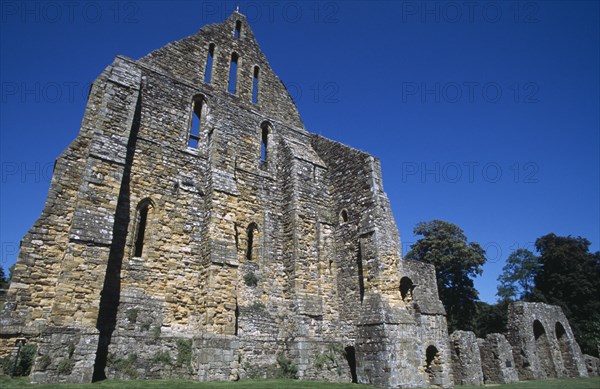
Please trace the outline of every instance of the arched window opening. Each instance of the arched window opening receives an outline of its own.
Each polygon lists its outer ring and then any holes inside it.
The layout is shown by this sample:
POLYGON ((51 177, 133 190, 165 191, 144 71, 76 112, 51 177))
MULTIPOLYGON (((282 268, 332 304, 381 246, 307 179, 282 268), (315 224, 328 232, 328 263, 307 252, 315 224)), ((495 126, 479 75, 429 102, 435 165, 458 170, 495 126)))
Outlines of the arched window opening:
POLYGON ((412 301, 413 295, 414 285, 411 279, 407 277, 402 277, 400 281, 400 289, 401 297, 403 301, 408 302, 412 301))
POLYGON ((215 45, 211 43, 209 46, 206 64, 204 82, 208 84, 212 83, 211 82, 212 70, 214 55, 215 45))
POLYGON ((430 385, 442 385, 442 378, 441 374, 443 370, 443 367, 440 353, 436 347, 431 344, 426 350, 425 366, 425 370, 430 385))
POLYGON ((261 162, 267 162, 268 154, 268 148, 270 131, 271 127, 269 123, 264 121, 261 125, 261 162))
POLYGON ((252 101, 253 104, 257 104, 258 102, 259 80, 259 68, 260 67, 256 66, 254 67, 253 78, 252 101))
POLYGON ((134 257, 141 257, 143 252, 144 242, 147 225, 148 216, 149 210, 153 207, 151 199, 143 199, 139 204, 137 208, 137 216, 136 220, 137 224, 135 239, 134 252, 134 257))
POLYGON ((203 96, 198 95, 194 97, 192 104, 192 109, 193 113, 189 132, 188 141, 188 147, 194 148, 198 148, 200 138, 200 134, 202 125, 202 113, 204 106, 203 96))
POLYGON ((247 240, 246 259, 249 261, 255 261, 258 257, 258 227, 255 223, 251 223, 247 229, 247 240))
POLYGON ((241 35, 241 27, 242 25, 240 20, 236 21, 235 26, 234 35, 234 39, 239 39, 241 35))
POLYGON ((545 330, 543 326, 540 321, 536 320, 535 320, 533 324, 534 337, 537 341, 540 337, 545 336, 545 330))
POLYGON ((556 373, 553 362, 552 353, 550 347, 549 341, 547 336, 545 328, 539 320, 535 320, 533 323, 533 331, 535 342, 535 347, 536 355, 539 361, 541 369, 546 378, 556 377, 556 373))
POLYGON ((229 77, 228 92, 232 94, 236 94, 237 88, 237 82, 238 62, 239 58, 238 54, 234 52, 231 56, 229 77))
POLYGON ((348 213, 346 209, 343 209, 340 213, 340 224, 342 224, 348 222, 348 213))

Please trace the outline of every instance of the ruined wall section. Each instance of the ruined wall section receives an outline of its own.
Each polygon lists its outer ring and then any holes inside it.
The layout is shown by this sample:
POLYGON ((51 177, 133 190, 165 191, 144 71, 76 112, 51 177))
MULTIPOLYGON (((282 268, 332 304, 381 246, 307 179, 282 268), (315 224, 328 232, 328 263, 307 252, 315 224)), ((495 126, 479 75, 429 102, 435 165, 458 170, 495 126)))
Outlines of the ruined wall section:
POLYGON ((509 306, 508 315, 507 338, 513 349, 513 354, 520 380, 537 379, 568 376, 573 377, 586 377, 587 373, 580 348, 576 342, 568 321, 560 307, 538 303, 515 302, 509 306))
POLYGON ((505 336, 497 333, 487 335, 485 339, 478 339, 478 343, 480 352, 482 371, 485 384, 507 384, 519 381, 512 352, 512 349, 505 336))
POLYGON ((57 160, 47 202, 41 216, 23 240, 14 278, 3 314, 3 329, 8 330, 7 325, 46 324, 61 325, 66 319, 71 324, 78 323, 82 326, 95 326, 99 297, 98 292, 102 286, 112 231, 115 207, 109 202, 118 194, 129 135, 138 98, 140 74, 118 58, 97 79, 92 88, 79 136, 61 155, 57 160), (72 257, 78 257, 75 261, 67 262, 72 257), (29 280, 36 285, 27 285, 29 280))
POLYGON ((450 336, 450 346, 452 361, 452 367, 454 382, 458 385, 471 385, 478 386, 483 385, 484 377, 483 379, 482 364, 480 350, 477 339, 474 333, 470 331, 455 331, 450 336))
POLYGON ((238 92, 233 96, 228 96, 233 104, 238 104, 245 109, 259 111, 272 119, 305 130, 298 111, 285 86, 274 73, 256 41, 253 33, 242 14, 235 12, 224 22, 203 27, 197 34, 169 44, 140 59, 140 63, 157 68, 176 79, 196 85, 204 84, 207 59, 210 45, 214 43, 214 55, 210 82, 206 87, 214 92, 227 91, 231 58, 232 53, 238 53, 238 92), (259 68, 258 104, 252 104, 252 87, 255 65, 259 68), (234 39, 235 29, 238 20, 241 24, 239 39, 234 39))

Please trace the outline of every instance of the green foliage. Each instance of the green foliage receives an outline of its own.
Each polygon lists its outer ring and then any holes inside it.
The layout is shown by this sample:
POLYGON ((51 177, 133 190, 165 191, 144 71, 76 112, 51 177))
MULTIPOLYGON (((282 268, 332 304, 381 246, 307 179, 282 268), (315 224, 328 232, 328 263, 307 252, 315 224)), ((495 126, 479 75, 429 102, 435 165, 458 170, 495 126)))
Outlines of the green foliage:
POLYGON ((135 368, 136 363, 138 358, 137 354, 133 353, 128 355, 127 359, 115 359, 113 354, 108 354, 107 360, 108 364, 118 371, 128 376, 129 378, 134 379, 138 377, 138 374, 135 368))
POLYGON ((140 327, 141 331, 148 331, 150 329, 152 322, 151 320, 145 320, 145 321, 141 323, 140 327))
POLYGON ((67 375, 71 374, 75 363, 72 359, 64 359, 59 363, 57 367, 57 371, 59 375, 67 375))
POLYGON ((178 366, 182 366, 187 365, 185 366, 191 367, 192 352, 192 339, 178 339, 176 343, 178 352, 177 356, 177 360, 176 362, 178 366))
MULTIPOLYGON (((27 344, 21 347, 15 372, 15 376, 27 376, 30 374, 37 352, 37 346, 34 344, 27 344)), ((7 374, 11 374, 14 365, 15 357, 5 357, 2 363, 3 369, 7 374)))
POLYGON ((505 333, 507 325, 507 314, 509 301, 503 300, 495 304, 490 304, 483 302, 476 302, 476 313, 474 319, 474 326, 473 330, 478 338, 482 338, 491 333, 505 333))
POLYGON ((75 349, 75 346, 71 341, 68 345, 67 349, 68 353, 68 358, 71 359, 74 353, 75 349))
POLYGON ((474 286, 472 278, 482 273, 482 266, 486 261, 484 249, 477 243, 467 241, 467 237, 459 227, 451 223, 439 220, 417 223, 413 234, 424 236, 411 246, 411 250, 407 254, 405 258, 433 264, 436 270, 437 284, 440 298, 446 309, 448 322, 449 332, 459 329, 471 331, 474 327, 474 318, 476 314, 476 302, 478 298, 478 293, 474 286))
POLYGON ((161 327, 162 326, 158 325, 154 328, 153 333, 153 338, 154 340, 158 340, 160 338, 161 332, 161 327))
POLYGON ((338 361, 338 357, 346 358, 346 353, 342 345, 338 343, 330 343, 326 351, 317 355, 315 362, 315 366, 319 369, 335 369, 340 377, 342 373, 342 364, 338 361))
POLYGON ((51 357, 48 355, 42 355, 44 356, 40 357, 39 364, 39 368, 41 371, 45 371, 50 365, 52 361, 51 357))
POLYGON ((254 272, 250 271, 244 275, 244 282, 246 286, 252 287, 256 287, 258 284, 258 278, 255 274, 254 272))
POLYGON ((590 243, 587 239, 579 237, 561 237, 551 233, 536 240, 536 248, 540 255, 540 268, 535 277, 535 284, 538 294, 534 298, 539 301, 561 306, 570 323, 576 338, 583 352, 598 356, 597 345, 600 341, 600 297, 600 252, 590 253, 589 248, 590 243))
POLYGON ((255 311, 261 311, 265 310, 266 307, 265 304, 259 301, 258 301, 256 302, 255 302, 251 305, 249 307, 250 310, 255 311))
POLYGON ((130 309, 126 312, 126 317, 130 323, 136 323, 138 314, 138 310, 134 308, 130 309))
POLYGON ((277 355, 277 362, 279 370, 279 378, 287 378, 296 379, 297 375, 298 369, 295 363, 291 360, 286 357, 282 352, 277 355))
POLYGON ((535 284, 535 277, 540 270, 540 265, 539 258, 535 256, 532 252, 526 249, 516 249, 508 258, 501 274, 498 278, 499 285, 497 295, 503 300, 523 300, 527 301, 533 298, 535 284))
POLYGON ((170 355, 167 351, 164 351, 160 350, 162 351, 157 351, 154 355, 152 361, 156 363, 161 363, 165 365, 171 365, 172 361, 170 355))
POLYGON ((0 289, 4 289, 7 288, 8 285, 5 273, 3 268, 0 264, 0 289))

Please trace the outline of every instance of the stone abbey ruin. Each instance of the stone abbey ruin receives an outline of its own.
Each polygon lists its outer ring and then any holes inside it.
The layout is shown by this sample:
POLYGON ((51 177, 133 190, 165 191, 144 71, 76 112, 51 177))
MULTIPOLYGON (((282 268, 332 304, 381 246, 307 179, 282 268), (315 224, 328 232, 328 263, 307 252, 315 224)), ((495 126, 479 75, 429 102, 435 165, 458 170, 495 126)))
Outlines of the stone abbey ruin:
POLYGON ((243 15, 236 11, 224 23, 205 26, 196 34, 163 47, 136 61, 119 55, 93 83, 79 135, 58 158, 43 213, 24 238, 0 322, 0 357, 14 357, 17 338, 38 346, 30 379, 34 382, 88 382, 105 378, 187 378, 199 380, 233 380, 281 374, 306 379, 363 383, 392 388, 477 384, 565 376, 587 376, 586 365, 566 319, 558 307, 518 302, 511 307, 509 332, 480 339, 467 332, 448 333, 444 309, 437 292, 434 267, 402 259, 399 235, 383 185, 379 161, 368 154, 306 131, 286 88, 271 69, 243 15))

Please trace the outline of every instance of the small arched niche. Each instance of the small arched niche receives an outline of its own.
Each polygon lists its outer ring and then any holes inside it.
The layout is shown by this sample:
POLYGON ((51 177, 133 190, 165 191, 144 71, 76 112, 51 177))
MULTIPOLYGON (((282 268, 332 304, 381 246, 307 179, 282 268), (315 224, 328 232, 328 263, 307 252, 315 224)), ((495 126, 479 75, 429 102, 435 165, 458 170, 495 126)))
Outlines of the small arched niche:
POLYGON ((408 302, 412 301, 413 297, 413 291, 415 286, 410 278, 405 276, 401 278, 400 283, 400 291, 401 297, 403 301, 408 302))

